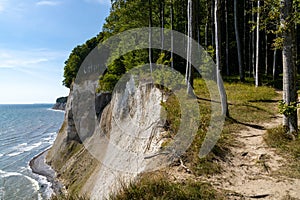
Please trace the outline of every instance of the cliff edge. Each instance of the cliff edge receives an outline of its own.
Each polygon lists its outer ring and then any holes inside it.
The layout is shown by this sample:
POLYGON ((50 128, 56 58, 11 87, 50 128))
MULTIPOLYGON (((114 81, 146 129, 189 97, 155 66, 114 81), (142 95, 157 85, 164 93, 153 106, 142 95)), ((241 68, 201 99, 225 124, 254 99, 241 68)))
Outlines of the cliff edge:
POLYGON ((162 143, 166 140, 163 137, 165 120, 162 117, 162 109, 161 102, 165 100, 162 91, 151 84, 138 84, 131 78, 126 84, 123 90, 117 91, 112 95, 109 93, 103 93, 95 96, 95 109, 97 116, 98 124, 90 128, 96 132, 86 138, 81 137, 78 131, 78 126, 74 117, 74 97, 73 90, 71 90, 66 107, 65 119, 60 131, 53 146, 48 153, 47 157, 47 161, 57 173, 57 178, 62 182, 69 193, 87 196, 93 199, 103 199, 108 197, 113 194, 118 192, 122 184, 129 184, 129 182, 135 180, 139 174, 158 167, 160 163, 153 159, 146 159, 144 155, 153 155, 161 150, 162 143))
POLYGON ((69 97, 60 97, 59 99, 58 97, 55 104, 52 108, 52 109, 57 110, 65 110, 68 98, 69 97))

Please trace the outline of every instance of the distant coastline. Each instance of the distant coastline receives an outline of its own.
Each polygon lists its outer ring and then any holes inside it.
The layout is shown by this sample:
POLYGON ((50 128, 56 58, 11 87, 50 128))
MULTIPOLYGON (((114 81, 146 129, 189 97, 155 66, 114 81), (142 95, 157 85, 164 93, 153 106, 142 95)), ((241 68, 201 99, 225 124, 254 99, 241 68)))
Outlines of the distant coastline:
POLYGON ((52 108, 52 109, 57 110, 65 111, 66 106, 68 98, 69 97, 61 97, 57 99, 55 104, 52 108))

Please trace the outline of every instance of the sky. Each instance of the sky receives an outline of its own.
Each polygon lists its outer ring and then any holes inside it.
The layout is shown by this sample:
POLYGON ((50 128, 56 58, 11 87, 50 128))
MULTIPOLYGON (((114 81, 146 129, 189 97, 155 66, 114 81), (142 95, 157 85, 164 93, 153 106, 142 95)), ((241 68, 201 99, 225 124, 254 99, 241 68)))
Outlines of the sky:
POLYGON ((56 98, 68 95, 69 90, 62 85, 64 64, 73 48, 78 45, 82 44, 87 40, 95 36, 102 30, 102 26, 109 13, 110 5, 110 0, 0 0, 0 104, 20 104, 43 103, 54 103, 56 98))

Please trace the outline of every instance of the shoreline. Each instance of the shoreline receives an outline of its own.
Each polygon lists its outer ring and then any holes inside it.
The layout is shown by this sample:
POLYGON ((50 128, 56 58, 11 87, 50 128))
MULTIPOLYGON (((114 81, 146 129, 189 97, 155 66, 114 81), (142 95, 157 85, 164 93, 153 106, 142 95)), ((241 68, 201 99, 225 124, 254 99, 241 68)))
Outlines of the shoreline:
POLYGON ((32 158, 29 163, 29 165, 33 173, 46 177, 47 181, 51 183, 51 189, 53 190, 54 194, 58 194, 62 193, 63 185, 57 180, 56 179, 56 174, 54 170, 46 163, 46 156, 49 150, 45 150, 45 151, 32 158))

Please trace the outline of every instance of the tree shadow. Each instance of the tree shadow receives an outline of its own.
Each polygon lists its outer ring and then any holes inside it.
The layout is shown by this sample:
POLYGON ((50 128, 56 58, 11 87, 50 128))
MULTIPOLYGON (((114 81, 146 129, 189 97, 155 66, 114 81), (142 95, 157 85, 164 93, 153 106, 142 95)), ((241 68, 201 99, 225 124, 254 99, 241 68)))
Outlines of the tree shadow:
MULTIPOLYGON (((219 101, 212 100, 210 99, 202 98, 198 96, 196 96, 197 100, 201 101, 199 100, 203 101, 215 103, 221 104, 221 102, 219 101)), ((233 105, 235 104, 229 103, 227 104, 229 105, 233 105)))
POLYGON ((269 99, 265 100, 250 100, 247 102, 254 103, 260 103, 258 102, 263 103, 278 103, 278 100, 274 100, 269 99))
POLYGON ((227 117, 226 119, 233 123, 235 123, 249 127, 260 130, 266 130, 266 128, 262 126, 254 124, 247 123, 238 121, 238 120, 231 117, 227 117))

